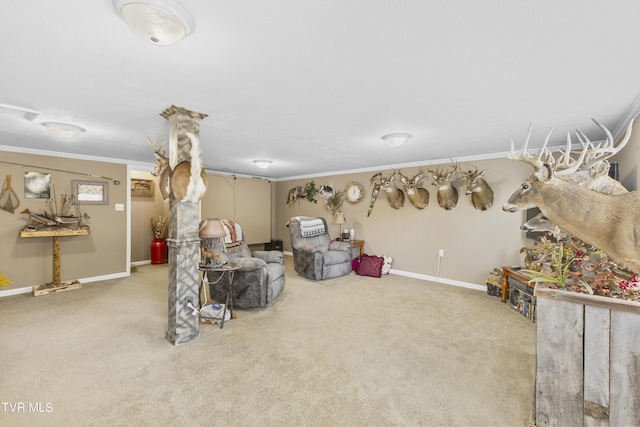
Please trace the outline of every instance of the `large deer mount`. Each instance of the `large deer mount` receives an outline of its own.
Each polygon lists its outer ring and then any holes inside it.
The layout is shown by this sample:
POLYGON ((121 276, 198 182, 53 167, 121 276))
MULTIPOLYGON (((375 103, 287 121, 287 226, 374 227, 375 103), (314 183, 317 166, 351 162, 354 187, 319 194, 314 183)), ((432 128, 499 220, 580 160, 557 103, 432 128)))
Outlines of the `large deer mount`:
MULTIPOLYGON (((583 146, 590 144, 583 162, 578 164, 578 168, 574 172, 558 175, 562 179, 568 180, 591 190, 606 194, 621 194, 629 192, 620 182, 612 178, 609 174, 610 165, 608 159, 620 151, 628 140, 624 140, 614 148, 613 138, 607 128, 598 123, 607 136, 607 142, 596 147, 589 140, 581 131, 577 130, 576 134, 583 146)), ((556 165, 557 170, 562 170, 572 167, 581 153, 572 153, 571 135, 568 136, 566 149, 557 156, 547 150, 544 156, 548 163, 556 165)), ((540 213, 519 227, 525 231, 545 231, 554 232, 557 226, 547 218, 544 214, 540 213)), ((538 161, 534 156, 528 156, 528 159, 522 158, 523 162, 532 163, 535 168, 538 161)), ((518 159, 512 146, 510 158, 518 159)), ((531 125, 528 132, 526 144, 529 140, 531 132, 531 125)), ((552 129, 546 139, 547 143, 551 133, 552 129)))
POLYGON ((411 204, 418 209, 423 209, 427 207, 430 198, 428 190, 420 186, 422 181, 426 176, 421 168, 420 171, 413 178, 409 179, 401 173, 397 172, 398 176, 400 176, 400 180, 404 186, 404 190, 411 204))
POLYGON ((163 147, 167 142, 165 138, 159 146, 158 143, 164 138, 160 137, 153 141, 147 135, 147 142, 153 148, 156 159, 156 164, 152 174, 160 177, 160 190, 164 200, 169 198, 171 192, 179 202, 197 203, 207 190, 207 180, 202 161, 202 155, 199 138, 192 131, 183 133, 189 139, 190 149, 189 147, 190 160, 179 162, 175 154, 178 150, 178 135, 172 135, 171 139, 169 159, 166 155, 163 147))
POLYGON ((456 187, 452 184, 455 179, 455 175, 459 173, 459 168, 457 162, 445 169, 434 169, 428 168, 428 172, 432 174, 433 181, 432 186, 437 187, 437 200, 440 207, 446 210, 451 210, 457 205, 459 196, 456 187))
POLYGON ((494 199, 493 191, 483 178, 486 173, 486 169, 479 171, 477 167, 473 170, 468 170, 466 173, 466 189, 465 193, 467 196, 471 196, 471 201, 475 209, 482 211, 488 210, 492 207, 494 199))
POLYGON ((171 190, 170 186, 171 170, 169 166, 169 160, 163 147, 168 143, 168 140, 161 135, 156 138, 153 142, 149 134, 147 137, 147 143, 153 148, 156 159, 155 167, 151 173, 154 176, 159 177, 159 186, 161 194, 164 200, 168 200, 171 190))
MULTIPOLYGON (((533 165, 535 170, 510 197, 503 207, 503 211, 514 212, 537 206, 547 218, 568 233, 604 251, 610 259, 622 267, 640 275, 640 193, 636 191, 619 194, 606 194, 591 190, 565 178, 579 169, 606 159, 624 147, 630 138, 633 120, 629 125, 622 141, 615 147, 611 134, 604 126, 593 120, 607 135, 606 144, 596 146, 586 139, 583 144, 583 149, 577 159, 573 158, 568 150, 562 154, 560 162, 549 156, 546 146, 549 136, 536 156, 527 154, 530 131, 520 155, 516 157, 512 142, 511 158, 533 165)), ((580 134, 579 139, 583 140, 585 134, 580 134)))
MULTIPOLYGON (((382 175, 382 173, 378 173, 372 176, 369 182, 374 185, 374 192, 377 198, 376 190, 380 191, 381 190, 386 194, 389 205, 394 209, 399 209, 404 206, 405 196, 404 192, 396 186, 395 179, 398 173, 395 169, 393 174, 386 176, 382 175)), ((370 207, 370 211, 371 211, 375 202, 375 198, 373 196, 370 207)))

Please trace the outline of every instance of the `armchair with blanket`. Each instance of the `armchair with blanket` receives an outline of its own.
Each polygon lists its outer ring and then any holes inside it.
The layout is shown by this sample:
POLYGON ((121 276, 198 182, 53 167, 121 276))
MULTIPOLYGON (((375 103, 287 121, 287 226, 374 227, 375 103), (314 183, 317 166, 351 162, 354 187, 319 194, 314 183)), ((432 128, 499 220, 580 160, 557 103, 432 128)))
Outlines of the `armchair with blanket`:
POLYGON ((306 217, 292 217, 288 223, 294 260, 294 270, 304 277, 313 280, 324 280, 342 276, 352 272, 352 260, 359 256, 359 248, 353 246, 350 242, 342 241, 332 241, 329 236, 326 219, 320 217, 316 218, 306 217))
MULTIPOLYGON (((273 301, 283 291, 285 284, 285 270, 283 262, 283 253, 279 251, 251 251, 245 241, 241 226, 233 220, 221 220, 226 232, 225 245, 229 263, 241 267, 234 273, 233 288, 234 306, 241 308, 263 308, 273 301)), ((219 277, 216 272, 209 272, 209 277, 211 298, 217 301, 224 301, 226 297, 225 286, 213 285, 219 277)), ((221 280, 229 280, 226 276, 221 280)))

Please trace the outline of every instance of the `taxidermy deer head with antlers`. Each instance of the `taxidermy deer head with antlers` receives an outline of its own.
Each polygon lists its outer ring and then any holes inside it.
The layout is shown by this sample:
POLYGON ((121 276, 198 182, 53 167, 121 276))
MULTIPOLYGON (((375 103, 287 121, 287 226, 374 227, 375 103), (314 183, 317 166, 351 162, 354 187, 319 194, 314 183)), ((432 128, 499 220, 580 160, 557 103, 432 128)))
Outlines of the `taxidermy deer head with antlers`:
MULTIPOLYGON (((530 133, 524 144, 520 155, 516 156, 512 145, 510 158, 530 164, 536 169, 511 196, 502 209, 508 212, 513 212, 537 206, 547 218, 568 233, 602 250, 618 265, 635 273, 640 273, 640 193, 636 191, 613 195, 593 191, 563 178, 576 172, 579 168, 597 160, 599 154, 612 151, 617 152, 628 142, 631 133, 632 122, 628 127, 624 138, 616 148, 610 132, 602 125, 594 120, 607 136, 607 141, 604 146, 595 146, 590 142, 586 143, 577 159, 573 159, 568 151, 563 154, 562 162, 550 161, 547 155, 546 143, 549 137, 536 156, 528 155, 527 149, 530 133), (567 167, 559 167, 564 163, 567 167)), ((566 137, 570 140, 570 134, 566 137)))

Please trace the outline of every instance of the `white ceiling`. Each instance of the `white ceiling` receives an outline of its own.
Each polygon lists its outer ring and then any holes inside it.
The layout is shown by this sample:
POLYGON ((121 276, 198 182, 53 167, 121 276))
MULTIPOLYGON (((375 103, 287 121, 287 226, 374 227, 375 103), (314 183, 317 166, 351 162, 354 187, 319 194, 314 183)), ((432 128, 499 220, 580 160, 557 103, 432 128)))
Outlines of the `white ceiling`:
POLYGON ((210 115, 200 123, 204 157, 207 170, 277 179, 441 162, 507 152, 511 138, 522 142, 530 121, 534 123, 533 144, 539 144, 551 125, 556 129, 552 145, 563 145, 566 131, 580 128, 593 140, 603 137, 590 118, 595 117, 613 131, 620 132, 637 109, 640 90, 640 1, 427 0, 176 0, 195 21, 195 31, 174 46, 154 46, 140 39, 115 12, 111 0, 4 1, 0 22, 0 103, 34 109, 41 113, 33 122, 10 110, 0 109, 0 147, 68 153, 73 156, 99 156, 141 164, 155 161, 145 136, 166 133, 169 123, 158 114, 173 104, 210 115), (45 121, 63 121, 87 128, 87 132, 72 140, 60 140, 39 125, 45 121), (402 148, 390 149, 379 138, 391 132, 410 132, 414 137, 402 148), (264 171, 251 163, 255 159, 272 159, 274 165, 264 171))

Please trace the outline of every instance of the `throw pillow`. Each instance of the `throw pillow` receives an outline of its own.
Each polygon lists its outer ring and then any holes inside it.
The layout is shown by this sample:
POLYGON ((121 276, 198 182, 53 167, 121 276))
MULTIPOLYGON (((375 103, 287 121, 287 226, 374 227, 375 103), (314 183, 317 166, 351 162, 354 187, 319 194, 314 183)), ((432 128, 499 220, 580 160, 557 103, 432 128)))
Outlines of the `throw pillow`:
POLYGON ((389 256, 385 255, 383 255, 384 262, 382 267, 381 274, 385 275, 389 274, 393 261, 393 258, 389 256))
POLYGON ((365 254, 360 257, 360 260, 356 272, 357 275, 363 276, 367 276, 380 278, 382 266, 384 262, 384 258, 378 256, 372 255, 367 255, 365 254))

